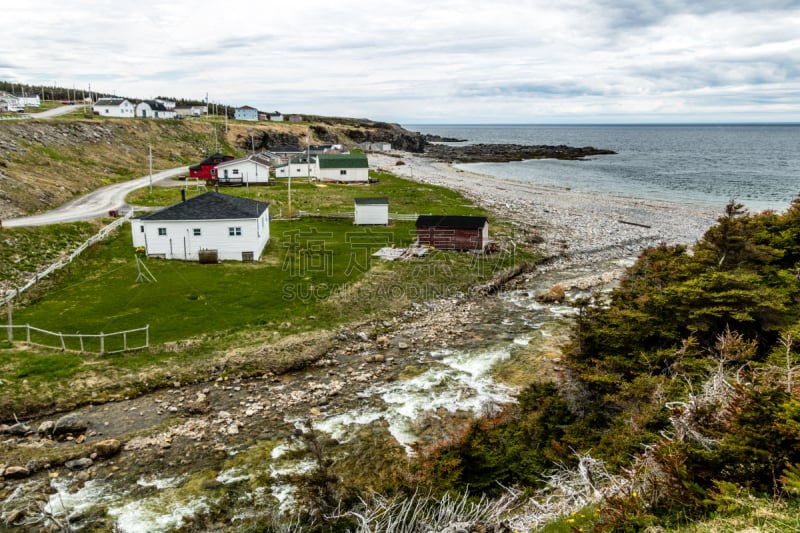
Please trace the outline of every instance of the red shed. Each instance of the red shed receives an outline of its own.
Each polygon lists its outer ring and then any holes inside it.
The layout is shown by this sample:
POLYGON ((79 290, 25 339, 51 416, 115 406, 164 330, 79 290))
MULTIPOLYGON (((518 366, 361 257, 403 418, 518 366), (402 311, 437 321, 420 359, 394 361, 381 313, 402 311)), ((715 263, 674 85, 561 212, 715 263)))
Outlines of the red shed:
POLYGON ((420 244, 431 246, 438 249, 465 250, 484 250, 488 243, 488 221, 486 217, 466 216, 422 215, 417 218, 416 227, 417 238, 420 244))
POLYGON ((189 173, 190 177, 208 180, 216 178, 215 174, 213 171, 217 164, 234 159, 234 157, 229 155, 225 155, 217 153, 208 157, 198 164, 189 167, 189 173))

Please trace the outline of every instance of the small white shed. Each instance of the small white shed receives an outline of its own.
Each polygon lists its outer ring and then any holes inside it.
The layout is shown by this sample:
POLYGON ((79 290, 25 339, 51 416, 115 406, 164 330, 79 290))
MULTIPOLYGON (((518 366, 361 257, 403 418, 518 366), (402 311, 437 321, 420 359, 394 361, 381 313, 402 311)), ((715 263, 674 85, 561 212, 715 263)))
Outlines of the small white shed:
POLYGON ((363 197, 354 199, 355 207, 355 212, 354 223, 357 225, 388 225, 388 198, 384 197, 363 197))

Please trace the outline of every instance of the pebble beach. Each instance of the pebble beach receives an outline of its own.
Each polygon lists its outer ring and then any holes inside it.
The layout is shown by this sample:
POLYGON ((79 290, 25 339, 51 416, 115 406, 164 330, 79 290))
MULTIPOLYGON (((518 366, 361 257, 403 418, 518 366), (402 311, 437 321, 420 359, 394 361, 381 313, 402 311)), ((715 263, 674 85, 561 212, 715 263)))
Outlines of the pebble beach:
POLYGON ((724 206, 720 205, 719 212, 704 211, 696 206, 687 206, 674 203, 587 193, 570 189, 566 183, 564 187, 553 187, 502 179, 459 169, 447 163, 410 153, 395 154, 370 154, 370 165, 418 182, 443 186, 457 190, 498 217, 510 220, 523 231, 539 235, 542 241, 538 246, 541 252, 552 260, 548 262, 549 268, 567 266, 573 264, 590 264, 597 261, 638 255, 643 249, 660 243, 693 245, 723 212, 724 206))

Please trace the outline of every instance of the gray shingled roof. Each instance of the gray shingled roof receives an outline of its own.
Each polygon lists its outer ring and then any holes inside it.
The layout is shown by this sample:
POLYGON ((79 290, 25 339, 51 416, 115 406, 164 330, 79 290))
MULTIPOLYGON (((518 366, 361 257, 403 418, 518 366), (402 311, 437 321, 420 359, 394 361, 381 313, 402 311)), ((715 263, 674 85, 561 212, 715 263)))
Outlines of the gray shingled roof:
POLYGON ((105 105, 118 106, 122 104, 125 100, 124 98, 101 98, 97 100, 96 105, 105 105))
POLYGON ((227 195, 216 192, 209 192, 169 206, 155 213, 141 217, 141 220, 219 220, 242 219, 256 219, 269 207, 269 202, 261 202, 245 198, 227 195))

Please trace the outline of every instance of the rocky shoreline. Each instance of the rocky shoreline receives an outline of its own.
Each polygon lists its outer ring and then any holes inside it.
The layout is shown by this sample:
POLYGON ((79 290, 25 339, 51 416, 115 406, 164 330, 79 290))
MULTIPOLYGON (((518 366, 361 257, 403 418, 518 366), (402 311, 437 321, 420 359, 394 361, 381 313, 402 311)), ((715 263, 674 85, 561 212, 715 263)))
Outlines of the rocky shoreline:
POLYGON ((577 264, 592 265, 600 261, 636 257, 644 248, 662 243, 693 245, 725 210, 722 204, 716 212, 696 206, 644 199, 616 197, 572 190, 566 177, 564 187, 543 186, 535 183, 507 180, 465 170, 444 161, 409 153, 395 154, 370 154, 370 164, 409 179, 455 189, 492 213, 491 217, 508 220, 523 233, 539 235, 537 249, 547 258, 536 272, 577 264))

